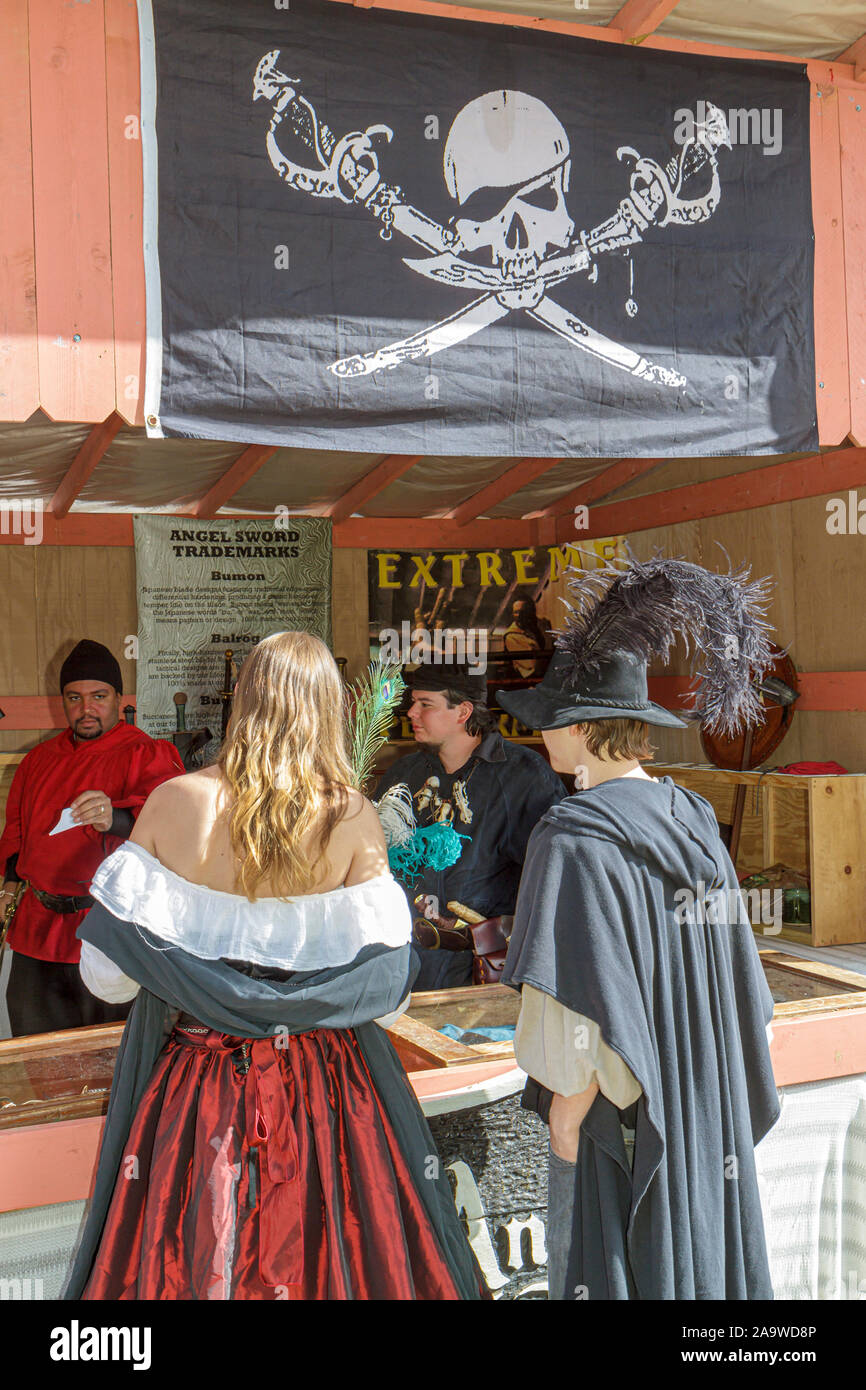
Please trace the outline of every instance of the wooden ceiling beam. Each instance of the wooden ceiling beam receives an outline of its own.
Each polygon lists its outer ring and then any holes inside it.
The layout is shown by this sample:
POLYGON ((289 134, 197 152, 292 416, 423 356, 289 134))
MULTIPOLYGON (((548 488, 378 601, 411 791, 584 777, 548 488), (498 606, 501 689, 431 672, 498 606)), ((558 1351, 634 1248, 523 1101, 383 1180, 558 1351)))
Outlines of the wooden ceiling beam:
POLYGON ((861 37, 840 54, 836 62, 853 64, 855 81, 866 82, 866 32, 861 37))
POLYGON ((359 510, 363 504, 382 491, 394 480, 416 465, 422 456, 391 455, 385 458, 348 490, 329 507, 323 510, 321 514, 330 518, 335 525, 346 520, 359 510))
POLYGON ((678 0, 627 0, 608 23, 607 28, 620 30, 626 42, 644 39, 656 30, 659 26, 676 7, 678 0))
POLYGON ((611 463, 597 474, 562 496, 543 510, 526 514, 523 520, 544 519, 572 513, 578 505, 588 506, 600 498, 605 497, 627 485, 635 479, 659 467, 666 460, 652 459, 621 459, 611 463))
POLYGON ((562 460, 555 458, 524 458, 457 507, 444 514, 443 519, 453 521, 457 526, 462 527, 475 520, 489 509, 521 490, 525 485, 552 468, 562 460))
POLYGON ((185 514, 198 518, 215 517, 222 506, 244 486, 276 451, 276 447, 251 445, 244 450, 217 481, 185 514))
MULTIPOLYGON (((837 450, 664 491, 594 508, 590 513, 588 526, 581 529, 580 540, 637 532, 669 525, 846 491, 866 484, 866 448, 844 448, 837 450)), ((564 515, 555 522, 555 536, 558 541, 574 539, 572 517, 564 515)))
POLYGON ((466 549, 526 548, 538 544, 537 523, 511 518, 480 519, 459 528, 454 521, 427 517, 352 517, 333 526, 333 546, 340 547, 394 551, 454 550, 460 552, 466 549))
POLYGON ((59 519, 67 516, 71 507, 102 458, 124 422, 115 411, 108 418, 95 426, 90 432, 66 472, 51 499, 48 509, 53 516, 59 519))

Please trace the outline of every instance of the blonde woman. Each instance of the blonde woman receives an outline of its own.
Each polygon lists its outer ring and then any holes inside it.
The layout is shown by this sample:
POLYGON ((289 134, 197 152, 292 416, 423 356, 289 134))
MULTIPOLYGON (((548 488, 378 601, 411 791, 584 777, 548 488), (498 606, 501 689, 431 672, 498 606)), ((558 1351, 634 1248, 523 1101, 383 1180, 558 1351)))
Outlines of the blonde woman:
POLYGON ((93 1200, 65 1297, 95 1299, 453 1299, 480 1297, 480 1280, 423 1117, 383 1026, 406 1006, 414 972, 409 944, 411 924, 404 894, 389 874, 383 833, 372 805, 353 787, 344 734, 342 689, 336 665, 324 643, 307 633, 285 632, 261 641, 244 662, 225 743, 217 765, 165 784, 148 798, 130 840, 101 866, 91 890, 97 902, 81 926, 81 972, 90 990, 113 1001, 136 996, 118 1058, 93 1200))

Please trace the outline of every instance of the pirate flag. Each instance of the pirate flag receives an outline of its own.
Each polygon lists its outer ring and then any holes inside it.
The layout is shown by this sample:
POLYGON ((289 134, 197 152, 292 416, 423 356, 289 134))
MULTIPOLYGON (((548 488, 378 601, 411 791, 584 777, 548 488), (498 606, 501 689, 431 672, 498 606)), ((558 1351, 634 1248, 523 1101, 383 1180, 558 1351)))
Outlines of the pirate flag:
POLYGON ((146 412, 149 434, 383 453, 567 457, 745 455, 816 449, 808 82, 803 67, 662 52, 519 28, 308 0, 140 0, 148 339, 146 412))

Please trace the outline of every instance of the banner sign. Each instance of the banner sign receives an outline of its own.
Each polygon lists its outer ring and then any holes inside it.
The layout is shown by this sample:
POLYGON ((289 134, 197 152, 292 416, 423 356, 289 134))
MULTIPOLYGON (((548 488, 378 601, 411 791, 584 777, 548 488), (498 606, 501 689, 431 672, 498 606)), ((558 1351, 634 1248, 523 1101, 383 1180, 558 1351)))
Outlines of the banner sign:
POLYGON ((140 0, 148 340, 146 420, 151 435, 429 456, 655 457, 783 453, 816 449, 809 90, 805 67, 660 51, 471 21, 309 0, 208 0, 140 0))
POLYGON ((230 649, 238 666, 252 647, 271 632, 302 629, 331 642, 331 524, 328 520, 290 517, 262 520, 223 518, 203 522, 170 516, 135 515, 134 528, 138 613, 137 724, 153 737, 169 737, 177 727, 173 694, 187 692, 186 727, 209 727, 217 740, 220 732, 226 649, 230 649))
MULTIPOLYGON (((555 630, 562 627, 565 611, 557 596, 564 593, 563 575, 569 567, 592 569, 612 559, 626 557, 624 536, 581 543, 580 549, 568 545, 482 551, 368 551, 368 585, 371 656, 413 665, 423 661, 435 664, 465 663, 473 674, 487 676, 489 705, 495 708, 495 688, 521 687, 542 678, 553 649, 555 630)), ((505 736, 520 736, 528 731, 504 713, 499 726, 505 736)), ((408 722, 403 714, 395 737, 412 737, 408 722)))

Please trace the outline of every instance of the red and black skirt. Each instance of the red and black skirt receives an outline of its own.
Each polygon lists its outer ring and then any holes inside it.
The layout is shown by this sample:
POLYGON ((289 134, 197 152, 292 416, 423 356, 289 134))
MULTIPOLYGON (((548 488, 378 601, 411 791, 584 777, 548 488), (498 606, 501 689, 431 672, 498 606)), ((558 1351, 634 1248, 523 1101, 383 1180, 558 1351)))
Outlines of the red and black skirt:
POLYGON ((322 1029, 294 1036, 245 1041, 209 1030, 177 1027, 159 1058, 133 1121, 94 1265, 83 1296, 92 1300, 349 1300, 453 1300, 460 1296, 353 1032, 322 1029))

